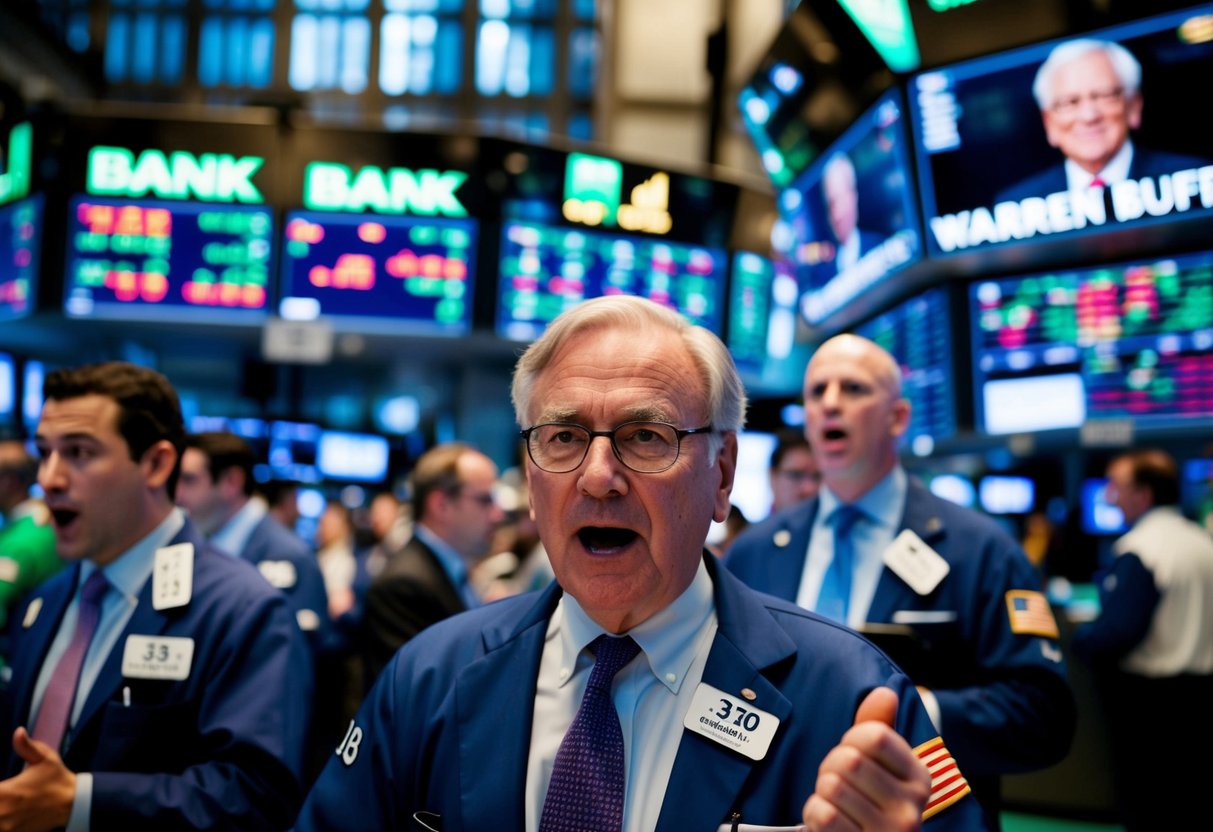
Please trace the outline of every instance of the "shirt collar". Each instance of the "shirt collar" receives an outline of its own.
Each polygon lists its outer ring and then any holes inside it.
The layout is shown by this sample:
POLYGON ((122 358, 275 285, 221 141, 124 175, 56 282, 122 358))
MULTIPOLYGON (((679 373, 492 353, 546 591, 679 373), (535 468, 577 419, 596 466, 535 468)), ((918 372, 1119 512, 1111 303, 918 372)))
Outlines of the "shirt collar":
MULTIPOLYGON (((184 513, 178 508, 174 507, 155 529, 113 561, 101 568, 112 589, 126 597, 129 603, 137 602, 139 594, 153 571, 155 550, 165 546, 180 532, 185 522, 184 513)), ((81 586, 98 567, 90 561, 84 561, 81 566, 80 581, 81 586)))
POLYGON ((415 525, 414 534, 434 552, 443 569, 456 587, 462 587, 466 580, 468 573, 468 567, 460 554, 433 531, 422 523, 415 525))
POLYGON ((1065 167, 1068 190, 1080 190, 1090 186, 1093 179, 1097 177, 1107 185, 1127 180, 1133 154, 1133 145, 1131 140, 1126 140, 1119 150, 1103 169, 1094 176, 1076 163, 1067 158, 1065 162, 1065 167))
POLYGON ((244 550, 254 530, 268 512, 267 503, 256 497, 251 497, 210 539, 214 545, 233 557, 239 557, 244 550))
MULTIPOLYGON (((896 529, 900 523, 903 515, 908 488, 908 478, 903 468, 896 464, 890 472, 851 504, 863 511, 868 520, 883 526, 896 529)), ((819 507, 816 524, 829 523, 831 516, 842 501, 824 484, 819 494, 819 507)))
MULTIPOLYGON (((697 640, 714 614, 714 593, 711 579, 701 557, 695 576, 687 589, 668 606, 627 632, 640 646, 654 676, 672 692, 677 693, 696 655, 697 640)), ((562 668, 573 669, 579 660, 588 661, 580 656, 583 649, 606 631, 589 617, 576 599, 564 593, 553 617, 559 616, 558 627, 562 668)), ((561 675, 561 686, 572 677, 571 673, 561 675)))

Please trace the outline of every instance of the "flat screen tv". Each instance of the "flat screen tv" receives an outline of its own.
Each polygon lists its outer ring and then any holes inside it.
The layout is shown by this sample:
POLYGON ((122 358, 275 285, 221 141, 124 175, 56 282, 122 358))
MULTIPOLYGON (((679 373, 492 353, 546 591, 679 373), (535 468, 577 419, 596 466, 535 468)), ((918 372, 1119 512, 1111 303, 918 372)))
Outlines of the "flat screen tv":
POLYGON ((40 194, 0 206, 0 321, 16 319, 30 314, 36 305, 39 273, 43 200, 40 194))
POLYGON ((913 76, 908 83, 928 251, 935 256, 1161 223, 1213 213, 1213 156, 1206 130, 1194 126, 1194 108, 1204 81, 1213 76, 1212 6, 1203 5, 1097 31, 957 63, 913 76))
POLYGON ((255 324, 269 316, 268 288, 273 244, 273 212, 265 206, 225 205, 194 202, 75 196, 69 203, 64 310, 71 317, 242 324, 255 324))
POLYGON ((279 312, 284 318, 307 319, 322 317, 367 333, 461 336, 471 329, 477 224, 475 220, 293 211, 287 214, 281 256, 282 285, 279 312))
POLYGON ((584 300, 608 294, 641 295, 678 311, 690 320, 719 334, 722 329, 727 256, 722 249, 650 238, 520 222, 506 222, 502 228, 496 330, 499 336, 520 342, 536 339, 556 316, 584 300))
POLYGON ((1092 420, 1130 420, 1136 430, 1202 427, 1213 421, 1213 252, 976 282, 969 289, 977 427, 990 435, 1080 427, 1092 420))
POLYGON ((930 454, 936 442, 952 437, 957 431, 956 393, 953 378, 953 338, 948 296, 946 290, 936 288, 909 299, 856 328, 856 333, 871 339, 888 351, 897 361, 902 373, 902 394, 911 404, 910 424, 903 438, 913 452, 923 456, 930 454))
POLYGON ((983 511, 995 515, 1018 514, 1027 514, 1033 509, 1035 502, 1035 484, 1031 478, 1021 476, 988 475, 981 477, 978 483, 978 494, 979 504, 983 511))
POLYGON ((868 109, 779 197, 779 211, 788 228, 784 247, 795 266, 802 291, 801 311, 808 324, 818 325, 874 286, 921 259, 923 251, 917 205, 912 178, 912 161, 900 91, 890 90, 868 109))

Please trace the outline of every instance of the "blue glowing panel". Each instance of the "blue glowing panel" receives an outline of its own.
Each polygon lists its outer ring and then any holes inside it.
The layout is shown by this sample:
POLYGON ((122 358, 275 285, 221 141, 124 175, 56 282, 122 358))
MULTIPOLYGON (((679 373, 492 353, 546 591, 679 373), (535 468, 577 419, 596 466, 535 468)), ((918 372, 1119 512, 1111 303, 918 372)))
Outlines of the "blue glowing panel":
POLYGON ((23 317, 31 313, 36 305, 38 281, 43 198, 40 194, 0 207, 0 321, 23 317))

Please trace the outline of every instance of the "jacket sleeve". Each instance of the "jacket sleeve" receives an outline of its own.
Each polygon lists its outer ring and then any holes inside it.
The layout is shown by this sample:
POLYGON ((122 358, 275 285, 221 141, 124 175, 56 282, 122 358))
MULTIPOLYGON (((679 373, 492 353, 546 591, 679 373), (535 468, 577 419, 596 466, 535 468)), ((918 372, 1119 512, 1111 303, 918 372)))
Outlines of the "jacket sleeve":
POLYGON ((1093 621, 1082 624, 1075 631, 1071 646, 1075 655, 1087 662, 1120 659, 1139 644, 1148 632, 1156 608, 1161 598, 1152 574, 1136 554, 1127 553, 1117 557, 1100 582, 1100 616, 1093 621))

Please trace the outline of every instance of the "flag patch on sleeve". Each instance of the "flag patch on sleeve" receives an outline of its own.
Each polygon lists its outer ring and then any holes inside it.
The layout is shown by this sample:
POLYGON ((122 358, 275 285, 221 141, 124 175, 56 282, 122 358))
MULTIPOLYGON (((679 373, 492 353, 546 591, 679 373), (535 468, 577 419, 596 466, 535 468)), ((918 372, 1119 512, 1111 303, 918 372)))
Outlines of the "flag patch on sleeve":
POLYGON ((1011 590, 1006 593, 1006 602, 1008 610, 1010 626, 1013 634, 1038 635, 1056 639, 1060 636, 1057 624, 1046 597, 1041 592, 1022 590, 1011 590))
POLYGON ((930 795, 921 820, 925 821, 970 793, 970 787, 941 738, 937 737, 913 749, 915 754, 928 768, 932 779, 930 795))

